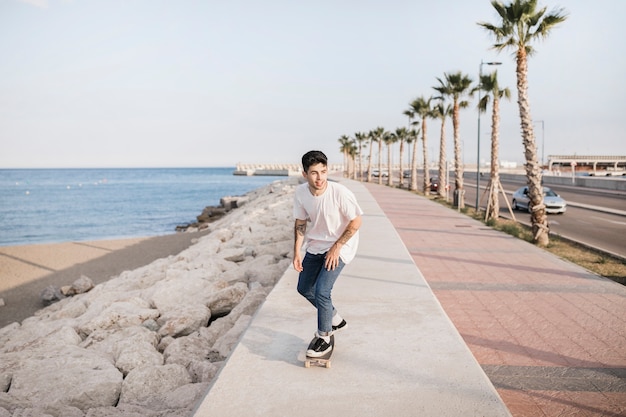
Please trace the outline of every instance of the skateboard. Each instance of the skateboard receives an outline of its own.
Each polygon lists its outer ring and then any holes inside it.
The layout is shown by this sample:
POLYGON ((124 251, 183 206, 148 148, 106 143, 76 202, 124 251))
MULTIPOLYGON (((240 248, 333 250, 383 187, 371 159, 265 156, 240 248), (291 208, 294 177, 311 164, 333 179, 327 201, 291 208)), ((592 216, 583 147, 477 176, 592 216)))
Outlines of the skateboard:
POLYGON ((304 363, 305 368, 309 368, 313 365, 319 366, 323 366, 326 368, 331 368, 331 361, 330 359, 334 350, 335 350, 335 346, 334 335, 330 335, 330 343, 332 348, 329 352, 324 355, 320 357, 311 357, 307 355, 306 356, 304 363))

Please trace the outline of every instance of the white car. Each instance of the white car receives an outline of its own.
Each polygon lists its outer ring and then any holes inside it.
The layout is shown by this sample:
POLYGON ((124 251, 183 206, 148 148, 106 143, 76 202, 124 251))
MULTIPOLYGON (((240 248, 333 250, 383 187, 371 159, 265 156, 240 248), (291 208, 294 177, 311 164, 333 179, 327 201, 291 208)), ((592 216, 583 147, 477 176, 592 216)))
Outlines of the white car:
MULTIPOLYGON (((372 176, 378 178, 380 175, 380 173, 378 169, 373 169, 372 172, 372 176)), ((384 178, 389 176, 389 175, 388 171, 384 170, 383 169, 382 176, 384 178)))
MULTIPOLYGON (((567 204, 566 201, 548 187, 543 187, 544 203, 546 207, 546 212, 550 214, 561 214, 565 213, 567 204)), ((528 187, 526 186, 520 188, 513 193, 512 202, 513 209, 518 210, 522 209, 530 211, 529 206, 528 187)))

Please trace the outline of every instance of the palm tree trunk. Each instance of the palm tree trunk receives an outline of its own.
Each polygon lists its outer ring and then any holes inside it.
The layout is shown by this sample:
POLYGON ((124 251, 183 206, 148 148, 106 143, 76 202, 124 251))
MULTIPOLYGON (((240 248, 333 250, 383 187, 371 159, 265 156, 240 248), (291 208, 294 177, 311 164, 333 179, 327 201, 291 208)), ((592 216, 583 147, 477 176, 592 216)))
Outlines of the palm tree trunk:
POLYGON ((459 126, 459 105, 457 100, 455 98, 453 110, 453 124, 454 144, 454 148, 455 156, 454 154, 455 168, 455 194, 457 201, 457 206, 460 210, 464 208, 463 169, 461 157, 461 150, 459 126))
POLYGON ((430 192, 430 181, 428 161, 427 135, 427 124, 425 116, 422 120, 422 136, 423 154, 424 172, 423 191, 426 196, 429 196, 430 192))
POLYGON ((399 154, 399 169, 400 173, 399 174, 399 188, 403 188, 404 182, 403 171, 403 167, 404 147, 404 140, 403 137, 400 141, 399 154))
POLYGON ((392 164, 392 144, 390 143, 386 146, 388 146, 388 168, 389 174, 387 178, 387 185, 392 187, 393 183, 393 178, 391 166, 392 164))
POLYGON ((445 118, 442 118, 441 128, 440 133, 440 144, 439 165, 438 174, 439 178, 439 182, 438 195, 445 198, 445 193, 447 185, 446 180, 446 150, 445 127, 445 118))
POLYGON ((410 190, 412 191, 416 191, 417 189, 417 146, 418 142, 417 137, 416 135, 413 143, 413 147, 411 159, 411 175, 410 190))
POLYGON ((358 164, 358 168, 359 174, 358 172, 358 177, 361 182, 363 181, 362 161, 362 141, 359 141, 359 147, 358 164))
POLYGON ((493 100, 491 144, 491 161, 490 180, 491 184, 488 205, 489 209, 487 210, 485 220, 493 219, 497 219, 499 215, 499 188, 500 184, 499 177, 498 155, 499 151, 499 145, 498 141, 499 135, 499 99, 497 94, 494 94, 493 100))
POLYGON ((534 240, 537 245, 545 247, 549 244, 549 231, 545 206, 543 200, 543 192, 541 183, 542 175, 539 163, 537 157, 537 151, 532 123, 528 94, 527 71, 527 56, 524 48, 520 48, 517 53, 517 81, 518 97, 524 152, 526 160, 525 166, 529 192, 529 207, 531 214, 531 224, 534 240))
POLYGON ((382 167, 382 146, 383 142, 382 137, 379 137, 379 143, 378 162, 378 171, 379 169, 378 184, 382 186, 382 177, 383 179, 382 172, 383 172, 382 167))
POLYGON ((368 161, 367 180, 367 182, 371 182, 372 178, 371 168, 372 162, 372 154, 373 150, 372 143, 373 142, 371 138, 370 140, 369 147, 370 149, 368 161))

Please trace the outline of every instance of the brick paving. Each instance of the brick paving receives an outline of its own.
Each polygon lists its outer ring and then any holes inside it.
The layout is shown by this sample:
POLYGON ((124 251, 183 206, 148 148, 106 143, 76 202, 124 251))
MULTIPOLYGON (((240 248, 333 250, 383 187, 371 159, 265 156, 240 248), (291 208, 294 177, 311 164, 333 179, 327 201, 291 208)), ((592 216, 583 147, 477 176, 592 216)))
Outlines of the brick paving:
POLYGON ((626 416, 626 287, 598 276, 521 240, 496 231, 460 213, 405 190, 374 184, 365 184, 396 229, 419 269, 432 289, 445 311, 492 382, 513 416, 611 416, 626 416))

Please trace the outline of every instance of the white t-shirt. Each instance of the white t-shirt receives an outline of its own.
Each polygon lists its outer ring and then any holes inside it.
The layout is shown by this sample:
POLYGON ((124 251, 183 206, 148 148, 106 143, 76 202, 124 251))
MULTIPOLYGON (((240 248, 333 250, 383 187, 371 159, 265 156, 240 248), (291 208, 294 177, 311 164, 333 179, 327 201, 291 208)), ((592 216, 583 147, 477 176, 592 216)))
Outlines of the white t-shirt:
MULTIPOLYGON (((342 235, 350 221, 364 213, 358 204, 354 195, 348 188, 339 183, 328 181, 326 189, 322 195, 316 197, 310 192, 308 183, 304 183, 298 186, 295 191, 294 212, 295 219, 308 221, 304 242, 304 247, 307 252, 314 254, 326 253, 331 247, 342 235)), ((341 247, 340 257, 344 263, 348 264, 356 255, 359 239, 358 231, 341 247)))

